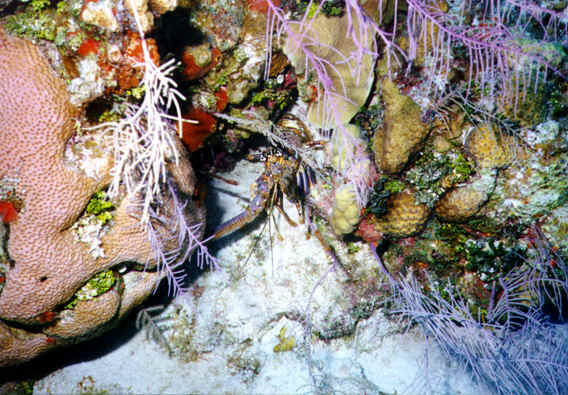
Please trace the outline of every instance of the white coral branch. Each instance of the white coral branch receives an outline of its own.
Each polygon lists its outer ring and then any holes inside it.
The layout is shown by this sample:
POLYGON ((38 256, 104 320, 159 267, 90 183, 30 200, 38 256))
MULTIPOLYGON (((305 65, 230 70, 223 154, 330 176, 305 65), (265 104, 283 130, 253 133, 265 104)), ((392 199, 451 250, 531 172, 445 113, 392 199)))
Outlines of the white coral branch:
POLYGON ((160 66, 156 65, 152 59, 141 27, 138 15, 134 13, 140 36, 143 56, 143 61, 133 67, 143 69, 144 75, 140 85, 146 93, 141 104, 125 104, 124 117, 117 121, 100 124, 91 129, 105 129, 111 137, 114 155, 113 179, 108 192, 112 196, 117 196, 122 185, 126 188, 126 192, 131 195, 140 194, 143 198, 141 223, 148 223, 150 206, 162 192, 161 187, 166 181, 166 164, 171 161, 177 163, 179 158, 175 143, 176 123, 180 132, 182 122, 191 122, 182 119, 180 102, 186 99, 177 89, 177 83, 170 77, 176 67, 174 58, 160 66), (170 108, 174 110, 175 116, 168 115, 170 108))

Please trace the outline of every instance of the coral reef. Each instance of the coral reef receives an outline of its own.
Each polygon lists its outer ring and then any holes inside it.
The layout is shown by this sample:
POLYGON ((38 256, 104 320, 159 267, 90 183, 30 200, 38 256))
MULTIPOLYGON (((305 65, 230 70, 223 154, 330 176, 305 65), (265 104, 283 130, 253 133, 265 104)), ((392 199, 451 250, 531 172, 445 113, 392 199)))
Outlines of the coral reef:
POLYGON ((86 2, 81 12, 81 19, 85 22, 105 29, 111 32, 117 32, 120 27, 119 23, 115 15, 116 10, 114 2, 107 0, 103 0, 101 1, 96 1, 86 2))
POLYGON ((524 262, 523 266, 512 269, 499 281, 499 292, 503 295, 497 296, 495 283, 488 297, 491 301, 487 310, 473 312, 467 301, 459 295, 450 283, 426 293, 415 279, 392 282, 395 310, 414 321, 423 328, 425 335, 433 338, 446 355, 459 360, 471 373, 477 382, 486 383, 494 394, 564 393, 568 382, 567 338, 562 327, 551 322, 548 317, 542 315, 542 307, 553 298, 555 309, 562 305, 561 299, 566 297, 567 288, 566 265, 560 257, 555 254, 537 229, 533 228, 534 241, 538 246, 538 253, 524 262), (443 295, 448 292, 450 297, 443 295))
MULTIPOLYGON (((554 380, 529 363, 534 375, 518 364, 520 354, 530 360, 530 350, 521 343, 565 347, 565 343, 538 340, 545 333, 557 334, 544 320, 565 321, 568 191, 566 120, 566 5, 561 2, 549 9, 532 1, 449 2, 434 0, 383 1, 167 0, 32 1, 1 4, 0 23, 13 37, 0 33, 0 81, 2 88, 0 170, 0 234, 6 243, 0 250, 0 364, 20 363, 50 348, 98 335, 143 300, 163 277, 174 296, 191 289, 190 305, 173 313, 170 354, 194 362, 219 344, 228 345, 224 368, 248 385, 264 375, 266 357, 300 359, 315 392, 329 393, 342 384, 322 368, 312 344, 329 348, 356 335, 359 326, 369 325, 379 306, 399 308, 390 313, 406 316, 480 381, 496 386, 490 366, 512 366, 501 392, 515 392, 515 386, 548 393, 554 380), (243 160, 264 161, 264 173, 243 182, 240 197, 251 183, 257 192, 232 220, 224 217, 222 255, 239 246, 222 273, 202 274, 193 285, 187 282, 187 264, 194 250, 198 267, 218 265, 205 246, 204 204, 224 206, 222 179, 232 186, 236 182, 220 173, 237 167, 240 177, 254 167, 243 160), (264 211, 268 216, 263 227, 280 238, 254 234, 264 211), (289 230, 301 223, 313 237, 308 245, 302 232, 289 230), (303 215, 290 216, 288 197, 303 215), (240 227, 254 236, 230 237, 240 227), (378 260, 371 260, 364 242, 369 243, 378 260), (206 193, 202 185, 211 180, 216 188, 206 193), (389 305, 385 280, 394 294, 389 305), (500 356, 489 345, 500 346, 500 356)), ((565 370, 565 357, 533 353, 565 370)), ((374 384, 361 371, 356 380, 366 393, 374 384)), ((153 331, 170 330, 155 324, 153 331)))

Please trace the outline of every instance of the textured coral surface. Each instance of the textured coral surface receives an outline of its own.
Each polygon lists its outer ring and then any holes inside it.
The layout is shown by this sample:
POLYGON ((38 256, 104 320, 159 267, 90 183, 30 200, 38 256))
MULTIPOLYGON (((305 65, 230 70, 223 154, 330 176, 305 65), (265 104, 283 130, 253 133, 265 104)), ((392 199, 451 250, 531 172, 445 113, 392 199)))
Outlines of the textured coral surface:
MULTIPOLYGON (((61 310, 79 288, 96 274, 125 262, 138 262, 151 267, 155 264, 146 228, 140 227, 133 204, 135 200, 132 196, 123 197, 113 212, 110 228, 101 238, 102 255, 93 255, 89 244, 76 240, 72 226, 82 213, 94 192, 108 185, 110 178, 109 165, 99 171, 95 178, 87 177, 78 166, 68 167, 64 159, 65 145, 74 132, 74 117, 78 113, 70 104, 64 83, 55 76, 47 61, 36 47, 26 40, 10 37, 0 30, 0 85, 3 89, 0 108, 0 179, 8 177, 17 179, 16 195, 23 204, 16 220, 10 223, 7 251, 10 261, 0 299, 1 332, 0 337, 0 365, 11 364, 29 359, 53 345, 92 336, 106 324, 121 316, 151 292, 160 276, 157 272, 141 277, 127 273, 130 281, 118 281, 110 291, 94 299, 80 302, 71 310, 61 310), (28 332, 24 329, 11 327, 11 323, 42 325, 45 334, 28 332)), ((177 168, 173 167, 171 173, 180 180, 179 188, 186 192, 192 192, 194 176, 190 164, 183 159, 177 168)), ((165 199, 163 215, 167 218, 172 207, 171 200, 165 199)), ((168 238, 168 230, 157 228, 159 234, 168 238)))
POLYGON ((389 210, 386 215, 376 220, 375 227, 377 231, 397 237, 406 237, 415 234, 422 228, 426 221, 430 211, 425 205, 416 203, 411 191, 405 191, 391 197, 389 204, 389 210))
POLYGON ((402 170, 411 155, 417 151, 423 141, 429 133, 429 126, 421 121, 421 112, 420 108, 410 97, 402 95, 394 83, 386 79, 383 83, 383 97, 385 104, 384 126, 376 131, 373 142, 373 146, 375 154, 375 160, 378 168, 387 173, 396 173, 402 170))

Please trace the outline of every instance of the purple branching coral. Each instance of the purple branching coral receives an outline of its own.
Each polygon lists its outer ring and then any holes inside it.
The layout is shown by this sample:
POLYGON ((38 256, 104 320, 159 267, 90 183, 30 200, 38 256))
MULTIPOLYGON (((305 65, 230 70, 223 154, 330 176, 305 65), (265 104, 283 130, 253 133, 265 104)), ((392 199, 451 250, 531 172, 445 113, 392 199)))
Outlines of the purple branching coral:
POLYGON ((554 49, 549 45, 564 44, 568 41, 567 35, 568 23, 562 14, 540 7, 528 0, 519 2, 506 0, 466 1, 458 12, 450 12, 441 9, 440 2, 432 0, 409 0, 406 25, 409 39, 408 59, 415 60, 421 44, 430 58, 425 60, 430 85, 447 80, 452 66, 451 60, 457 49, 466 53, 468 64, 467 68, 468 94, 475 83, 483 96, 498 99, 496 103, 502 106, 512 104, 517 109, 519 99, 525 100, 529 87, 537 88, 548 70, 558 75, 564 75, 550 58, 555 58, 554 49), (473 20, 466 21, 473 16, 473 20))
MULTIPOLYGON (((475 380, 488 386, 494 394, 563 394, 568 390, 568 337, 563 327, 552 324, 538 315, 529 316, 532 311, 523 314, 527 316, 526 320, 517 324, 515 331, 496 321, 480 322, 479 317, 474 316, 464 300, 452 294, 448 297, 443 297, 437 290, 428 295, 423 293, 419 284, 412 281, 400 281, 395 300, 400 313, 419 326, 426 338, 434 340, 445 355, 460 362, 461 366, 470 372, 475 380)), ((518 310, 514 312, 505 312, 517 316, 518 310)), ((520 296, 517 292, 516 297, 520 301, 520 296)))
POLYGON ((568 294, 568 266, 546 241, 537 227, 532 229, 534 236, 534 256, 515 269, 494 282, 489 306, 486 311, 472 309, 469 303, 449 284, 441 290, 439 286, 433 285, 430 292, 425 292, 421 284, 415 279, 395 279, 387 270, 377 254, 376 257, 382 270, 388 278, 393 290, 394 311, 418 326, 427 338, 435 341, 444 354, 455 359, 470 372, 475 380, 488 386, 492 392, 502 394, 560 394, 568 392, 568 335, 565 328, 551 323, 563 315, 563 303, 568 294), (555 317, 547 316, 542 312, 545 305, 555 312, 555 317))
POLYGON ((173 205, 173 215, 165 217, 152 207, 150 207, 150 220, 147 226, 148 234, 158 271, 164 274, 167 279, 169 293, 175 296, 183 294, 186 290, 187 269, 186 263, 195 252, 197 265, 202 270, 206 266, 212 269, 218 269, 218 260, 211 255, 206 245, 210 238, 201 240, 205 226, 201 222, 193 225, 187 222, 186 206, 189 202, 183 203, 179 200, 178 192, 169 179, 167 185, 167 191, 173 205), (157 232, 153 221, 172 230, 177 240, 166 239, 157 232), (172 242, 176 244, 174 249, 168 249, 165 245, 172 242))

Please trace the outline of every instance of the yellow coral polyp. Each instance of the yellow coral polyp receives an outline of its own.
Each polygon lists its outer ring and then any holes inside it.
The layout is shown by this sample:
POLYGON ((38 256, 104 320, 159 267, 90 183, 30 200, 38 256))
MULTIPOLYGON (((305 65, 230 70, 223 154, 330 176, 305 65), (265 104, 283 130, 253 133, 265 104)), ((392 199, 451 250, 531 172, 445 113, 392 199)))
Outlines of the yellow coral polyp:
POLYGON ((348 234, 352 232, 360 219, 360 211, 358 206, 356 194, 350 185, 345 185, 336 190, 334 206, 332 210, 331 223, 333 230, 338 234, 348 234))

